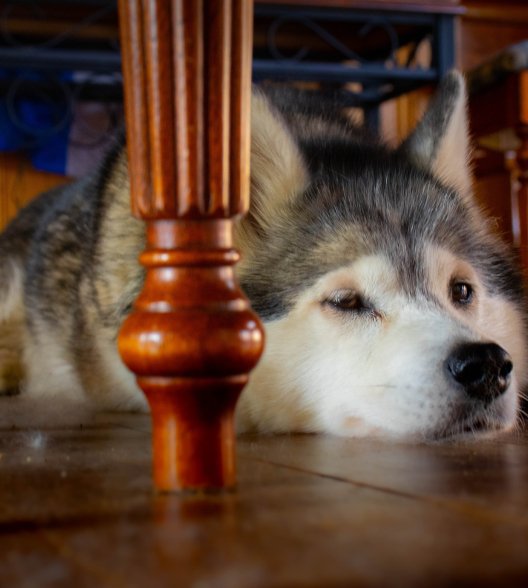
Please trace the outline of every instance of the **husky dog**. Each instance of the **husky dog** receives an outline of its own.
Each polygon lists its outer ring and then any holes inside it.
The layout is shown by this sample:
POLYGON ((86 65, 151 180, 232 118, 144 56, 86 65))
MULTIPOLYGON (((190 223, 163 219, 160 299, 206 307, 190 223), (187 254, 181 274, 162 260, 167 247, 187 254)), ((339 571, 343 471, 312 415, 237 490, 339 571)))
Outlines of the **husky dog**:
MULTIPOLYGON (((352 436, 375 435, 429 439, 507 429, 516 423, 520 393, 527 379, 523 289, 521 276, 509 251, 493 233, 471 197, 464 82, 455 71, 445 78, 422 121, 398 149, 389 149, 352 125, 341 112, 298 94, 254 91, 252 131, 251 210, 236 230, 236 242, 244 257, 237 271, 243 288, 267 326, 267 349, 238 405, 238 430, 328 432, 352 436)), ((143 224, 130 215, 126 157, 121 143, 96 174, 79 183, 45 193, 23 210, 0 237, 0 390, 5 394, 19 391, 21 397, 60 404, 64 396, 86 398, 103 409, 145 409, 145 401, 131 373, 122 365, 116 349, 117 331, 142 286, 143 272, 136 260, 144 245, 143 224)))

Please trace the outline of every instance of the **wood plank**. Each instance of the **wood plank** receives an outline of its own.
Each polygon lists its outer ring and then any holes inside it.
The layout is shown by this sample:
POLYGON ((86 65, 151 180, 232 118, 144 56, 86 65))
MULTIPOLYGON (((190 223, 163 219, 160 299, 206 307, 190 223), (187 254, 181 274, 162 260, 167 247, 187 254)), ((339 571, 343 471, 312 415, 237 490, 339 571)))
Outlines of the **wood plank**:
POLYGON ((242 455, 301 471, 311 472, 360 485, 434 503, 455 511, 463 511, 470 517, 498 518, 517 524, 528 525, 528 444, 526 436, 513 433, 496 439, 463 441, 428 444, 396 443, 359 439, 355 440, 332 437, 320 437, 292 438, 286 443, 277 438, 241 448, 242 455))
POLYGON ((528 521, 522 510, 526 503, 528 442, 525 436, 512 436, 496 441, 427 445, 395 444, 317 436, 248 437, 239 440, 239 487, 237 493, 177 496, 153 494, 150 481, 149 425, 147 416, 106 417, 83 429, 0 431, 0 530, 0 576, 6 585, 27 586, 255 586, 374 586, 521 585, 528 577, 528 521))

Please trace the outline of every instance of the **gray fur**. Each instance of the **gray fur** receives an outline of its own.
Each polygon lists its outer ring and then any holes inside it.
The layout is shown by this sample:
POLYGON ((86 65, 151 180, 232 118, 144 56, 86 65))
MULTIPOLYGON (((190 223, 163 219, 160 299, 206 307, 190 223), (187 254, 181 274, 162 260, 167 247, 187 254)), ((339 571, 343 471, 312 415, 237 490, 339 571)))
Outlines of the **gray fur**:
POLYGON ((449 74, 443 81, 434 97, 430 106, 415 131, 403 143, 400 149, 414 164, 426 170, 430 169, 437 154, 441 140, 451 119, 462 89, 457 75, 449 74))
MULTIPOLYGON (((251 268, 242 275, 242 284, 257 311, 266 319, 276 319, 286 314, 299 293, 328 271, 347 264, 360 255, 381 252, 388 256, 398 269, 403 287, 411 294, 423 293, 423 250, 427 242, 443 246, 479 269, 483 279, 491 290, 521 305, 524 297, 521 274, 511 251, 497 238, 492 237, 489 222, 476 208, 473 202, 463 198, 451 187, 441 182, 429 169, 454 106, 460 84, 449 75, 440 88, 431 107, 413 135, 394 151, 366 134, 364 130, 356 129, 345 119, 335 115, 335 110, 287 93, 285 102, 279 102, 277 107, 291 131, 310 171, 311 183, 273 223, 267 234, 258 228, 261 247, 251 268), (324 256, 316 253, 338 236, 344 236, 341 255, 324 256), (309 121, 315 118, 326 119, 330 131, 323 135, 313 134, 309 121), (418 162, 413 150, 426 143, 430 147, 418 162)), ((283 100, 283 95, 275 93, 274 100, 283 100)))

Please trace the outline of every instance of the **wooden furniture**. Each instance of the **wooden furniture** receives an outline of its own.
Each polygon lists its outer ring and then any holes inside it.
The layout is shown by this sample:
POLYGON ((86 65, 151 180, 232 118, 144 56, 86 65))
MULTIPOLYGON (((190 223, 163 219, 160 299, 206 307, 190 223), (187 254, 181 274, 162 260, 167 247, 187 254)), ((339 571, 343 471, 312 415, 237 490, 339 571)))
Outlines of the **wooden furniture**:
POLYGON ((484 204, 499 221, 499 227, 519 249, 523 267, 528 270, 528 69, 524 69, 522 59, 516 62, 508 59, 508 53, 521 51, 526 54, 526 62, 528 66, 528 42, 508 48, 502 54, 471 73, 469 79, 471 93, 469 102, 471 131, 478 146, 475 161, 477 184, 477 193, 484 204))
POLYGON ((193 586, 266 588, 295 586, 312 587, 420 587, 437 586, 522 587, 528 585, 528 436, 522 431, 490 440, 427 444, 390 443, 309 435, 241 438, 238 442, 239 487, 236 494, 204 495, 153 495, 150 476, 149 421, 147 416, 117 415, 83 430, 28 431, 0 430, 2 481, 0 488, 0 574, 3 586, 50 588, 162 588, 193 586))
POLYGON ((386 101, 415 89, 437 83, 455 64, 454 28, 458 15, 463 11, 456 0, 443 0, 419 2, 376 0, 369 1, 347 0, 310 1, 298 0, 255 0, 255 32, 253 74, 254 80, 283 80, 317 84, 320 90, 334 92, 340 88, 342 100, 348 100, 349 105, 362 108, 367 123, 373 130, 378 131, 379 107, 386 101), (426 44, 429 58, 417 65, 415 58, 426 44))
POLYGON ((249 174, 249 110, 251 74, 252 3, 245 0, 143 0, 121 0, 120 6, 130 177, 134 213, 147 221, 147 248, 140 258, 147 271, 145 286, 120 333, 119 346, 123 358, 148 398, 153 418, 154 478, 158 490, 229 488, 235 484, 235 444, 233 420, 236 401, 263 349, 262 326, 235 282, 233 267, 239 257, 232 245, 232 218, 245 212, 248 204, 249 174))
MULTIPOLYGON (((464 72, 468 72, 507 47, 528 38, 528 3, 524 0, 461 0, 456 3, 459 11, 455 28, 455 66, 464 72)), ((431 87, 402 95, 398 99, 384 104, 381 116, 381 129, 387 129, 386 137, 395 143, 404 139, 415 126, 430 99, 431 87)), ((486 182, 486 191, 492 192, 497 182, 495 161, 488 172, 493 178, 492 183, 482 179, 477 183, 477 190, 486 182)), ((483 165, 480 169, 487 175, 486 169, 483 165)))
POLYGON ((471 130, 475 140, 475 189, 477 197, 496 220, 497 230, 519 249, 524 268, 528 268, 527 173, 528 169, 526 129, 528 124, 526 75, 522 63, 525 58, 519 50, 528 38, 528 6, 525 0, 464 0, 465 12, 460 19, 457 36, 459 49, 457 62, 459 67, 469 74, 471 130))
MULTIPOLYGON (((145 286, 130 317, 124 323, 119 340, 120 353, 149 400, 153 421, 155 487, 161 490, 233 487, 235 481, 233 416, 236 400, 262 350, 262 329, 232 276, 238 254, 231 248, 232 217, 246 212, 249 182, 249 99, 251 72, 252 10, 249 0, 195 2, 191 0, 122 0, 119 5, 133 213, 147 220, 147 249, 140 258, 147 271, 145 286)), ((447 65, 440 59, 438 67, 447 65)))
POLYGON ((457 54, 457 67, 465 71, 469 71, 495 55, 498 52, 511 45, 525 40, 528 36, 528 5, 525 0, 460 0, 464 10, 459 19, 456 36, 457 54))
MULTIPOLYGON (((454 22, 462 11, 458 0, 429 0, 421 2, 401 0, 256 0, 254 51, 255 79, 315 80, 331 91, 351 80, 356 82, 354 93, 349 95, 350 102, 362 107, 371 126, 378 127, 379 106, 384 100, 436 80, 454 63, 454 22), (425 38, 432 39, 432 59, 419 67, 407 64, 407 57, 425 38)), ((78 99, 119 102, 122 98, 116 5, 104 0, 43 0, 37 4, 21 0, 10 0, 0 11, 0 67, 7 71, 0 81, 0 99, 11 93, 15 105, 25 95, 47 96, 48 103, 58 105, 57 97, 49 95, 52 89, 62 98, 56 113, 60 120, 69 118, 66 96, 74 96, 78 99), (14 90, 17 81, 30 66, 32 71, 31 80, 14 90), (64 78, 64 70, 82 70, 84 74, 71 80, 64 78)), ((0 207, 0 229, 15 215, 17 203, 25 204, 34 194, 66 180, 35 173, 20 154, 16 162, 23 166, 26 179, 21 185, 11 183, 2 192, 5 204, 0 207), (23 189, 29 183, 34 187, 28 194, 23 189)), ((0 158, 0 174, 11 174, 13 158, 0 158)), ((40 144, 43 138, 27 136, 27 145, 40 144)))
MULTIPOLYGON (((151 404, 154 422, 154 456, 155 482, 158 489, 228 487, 234 485, 234 445, 232 420, 235 401, 262 349, 262 330, 233 279, 233 265, 238 257, 231 244, 232 219, 247 209, 249 126, 248 115, 251 62, 251 1, 125 0, 120 2, 122 43, 132 192, 135 213, 148 221, 148 245, 141 259, 147 270, 146 286, 121 334, 120 347, 125 362, 135 373, 151 404)), ((88 27, 67 27, 67 34, 60 33, 63 15, 59 6, 51 6, 55 21, 36 27, 31 19, 40 13, 8 11, 6 31, 22 44, 11 44, 2 36, 0 64, 9 67, 31 66, 48 70, 81 67, 107 73, 119 68, 119 54, 106 45, 113 33, 111 10, 104 9, 104 19, 94 27, 89 8, 66 2, 66 8, 80 13, 88 27), (57 34, 67 39, 67 47, 41 40, 41 35, 57 34)), ((408 84, 425 83, 451 64, 453 15, 457 12, 454 0, 438 0, 420 4, 401 2, 347 2, 326 3, 311 3, 311 17, 333 7, 333 17, 359 10, 363 19, 370 7, 383 12, 384 23, 381 27, 379 17, 367 26, 392 31, 403 25, 407 36, 405 14, 412 14, 420 35, 442 31, 448 42, 434 45, 447 50, 435 52, 434 71, 401 71, 393 66, 384 69, 379 48, 387 45, 387 31, 381 31, 367 52, 379 61, 365 68, 373 103, 382 99, 373 84, 386 91, 386 76, 398 73, 408 84)), ((280 3, 258 2, 273 11, 280 3)), ((344 56, 336 55, 337 66, 344 56)))
MULTIPOLYGON (((147 269, 146 285, 133 314, 125 326, 119 343, 126 362, 136 372, 154 410, 155 481, 160 490, 181 487, 222 487, 234 484, 234 448, 232 414, 236 398, 262 347, 262 330, 234 282, 232 266, 237 257, 231 246, 231 218, 243 212, 247 205, 248 158, 248 97, 250 76, 251 26, 250 2, 195 2, 188 0, 121 0, 121 11, 131 166, 131 179, 135 212, 148 221, 148 247, 141 259, 147 269)), ((324 8, 356 10, 378 9, 386 13, 422 12, 446 17, 463 12, 456 0, 432 0, 428 2, 332 0, 324 3, 324 8)), ((25 64, 32 54, 18 49, 1 53, 16 65, 25 64)), ((106 63, 92 54, 93 64, 102 71, 120 66, 115 50, 106 63)), ((300 0, 259 1, 259 5, 301 5, 300 0)), ((438 51, 437 72, 449 65, 445 52, 438 51)), ((97 29, 98 40, 115 30, 110 26, 97 29)), ((16 21, 17 31, 28 35, 28 22, 16 21)), ((69 49, 61 55, 72 68, 76 63, 69 49)), ((312 8, 321 8, 321 0, 306 2, 312 8)), ((379 56, 377 47, 372 47, 373 54, 379 56)))

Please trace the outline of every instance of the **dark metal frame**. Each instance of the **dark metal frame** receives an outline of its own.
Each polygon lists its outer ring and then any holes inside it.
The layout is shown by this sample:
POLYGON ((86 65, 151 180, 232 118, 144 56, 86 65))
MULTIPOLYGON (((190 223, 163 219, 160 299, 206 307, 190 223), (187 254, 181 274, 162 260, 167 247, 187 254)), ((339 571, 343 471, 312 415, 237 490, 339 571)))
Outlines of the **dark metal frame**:
MULTIPOLYGON (((362 83, 362 91, 347 94, 351 105, 362 107, 371 126, 377 126, 378 106, 384 101, 425 85, 437 82, 454 65, 454 15, 442 13, 422 13, 402 11, 364 10, 341 8, 310 8, 299 6, 269 5, 255 4, 255 22, 264 19, 269 22, 267 56, 256 55, 253 62, 253 80, 314 81, 328 88, 342 87, 349 82, 362 83), (363 57, 354 52, 344 43, 332 34, 331 24, 336 22, 347 23, 356 26, 361 23, 364 36, 381 27, 388 36, 390 51, 386 59, 363 57), (415 25, 422 31, 416 38, 416 44, 424 38, 423 30, 427 30, 431 39, 432 61, 429 68, 400 67, 395 60, 395 52, 401 46, 396 29, 400 25, 415 25), (329 46, 336 55, 330 60, 314 59, 309 48, 300 46, 293 56, 285 56, 277 42, 277 33, 284 24, 295 22, 329 46)), ((4 38, 3 46, 0 28, 0 68, 20 69, 25 68, 49 72, 69 70, 82 70, 97 73, 120 73, 121 61, 118 49, 86 50, 73 47, 64 48, 49 43, 39 47, 9 46, 4 38)), ((91 0, 95 8, 116 3, 91 0)), ((28 4, 27 0, 11 0, 12 4, 28 4)), ((46 1, 39 2, 39 7, 45 7, 46 1)))
MULTIPOLYGON (((438 82, 454 64, 454 15, 442 13, 427 13, 345 9, 341 8, 308 8, 296 6, 269 6, 256 4, 255 9, 255 19, 264 18, 271 21, 268 31, 268 58, 255 57, 253 63, 253 73, 255 81, 264 80, 313 81, 323 84, 343 85, 349 82, 360 82, 363 86, 362 91, 350 94, 350 104, 363 107, 370 126, 378 127, 378 107, 384 101, 425 85, 438 82), (368 34, 375 28, 384 28, 389 39, 390 53, 387 59, 372 60, 354 53, 326 28, 336 21, 363 25, 361 30, 368 34), (292 22, 304 27, 339 53, 340 59, 329 61, 308 59, 309 51, 306 47, 300 47, 292 57, 287 57, 274 47, 276 33, 282 24, 292 22), (432 61, 429 68, 400 67, 396 62, 395 52, 401 45, 395 28, 399 25, 413 25, 427 30, 431 39, 432 61)), ((416 44, 424 38, 422 34, 416 38, 416 44)))

